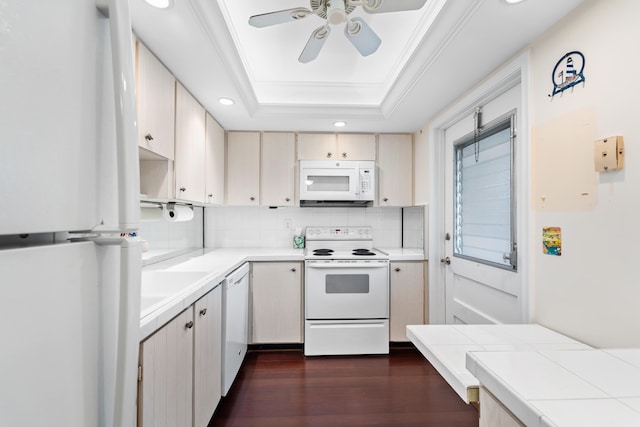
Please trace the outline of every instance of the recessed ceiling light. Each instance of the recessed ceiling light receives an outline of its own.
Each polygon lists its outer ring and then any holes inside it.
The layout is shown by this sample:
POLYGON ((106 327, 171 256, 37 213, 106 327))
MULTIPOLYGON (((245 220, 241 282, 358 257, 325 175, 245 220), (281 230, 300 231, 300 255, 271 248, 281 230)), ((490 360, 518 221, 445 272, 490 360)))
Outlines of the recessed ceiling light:
POLYGON ((511 5, 520 3, 524 1, 525 0, 504 0, 504 2, 511 5))
POLYGON ((336 127, 342 127, 346 126, 347 123, 343 121, 337 121, 332 124, 336 127))
POLYGON ((232 105, 236 102, 235 101, 229 98, 227 98, 221 97, 223 98, 219 98, 218 102, 223 105, 228 106, 232 105))
POLYGON ((173 4, 173 0, 145 0, 148 4, 152 6, 157 8, 164 9, 171 7, 173 4))

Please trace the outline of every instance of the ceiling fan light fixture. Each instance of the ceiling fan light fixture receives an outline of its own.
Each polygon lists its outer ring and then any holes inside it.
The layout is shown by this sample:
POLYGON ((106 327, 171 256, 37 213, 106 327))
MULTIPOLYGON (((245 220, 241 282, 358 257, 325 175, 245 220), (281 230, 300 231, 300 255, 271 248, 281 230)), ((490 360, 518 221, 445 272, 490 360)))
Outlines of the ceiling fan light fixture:
POLYGON ((145 0, 150 6, 161 9, 165 9, 169 8, 174 5, 173 4, 173 0, 145 0))
POLYGON ((330 0, 326 2, 327 14, 327 21, 330 23, 328 24, 337 25, 345 22, 346 18, 345 5, 344 0, 330 0))

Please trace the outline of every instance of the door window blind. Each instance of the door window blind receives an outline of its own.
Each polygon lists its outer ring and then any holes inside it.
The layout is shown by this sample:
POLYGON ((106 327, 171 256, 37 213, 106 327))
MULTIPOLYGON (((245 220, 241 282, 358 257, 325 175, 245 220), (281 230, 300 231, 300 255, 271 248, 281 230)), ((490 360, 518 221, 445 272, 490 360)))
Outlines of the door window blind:
POLYGON ((477 134, 473 134, 464 138, 455 145, 454 216, 454 255, 511 269, 515 268, 509 258, 515 250, 514 212, 512 172, 513 158, 513 150, 511 125, 512 119, 510 118, 477 134))

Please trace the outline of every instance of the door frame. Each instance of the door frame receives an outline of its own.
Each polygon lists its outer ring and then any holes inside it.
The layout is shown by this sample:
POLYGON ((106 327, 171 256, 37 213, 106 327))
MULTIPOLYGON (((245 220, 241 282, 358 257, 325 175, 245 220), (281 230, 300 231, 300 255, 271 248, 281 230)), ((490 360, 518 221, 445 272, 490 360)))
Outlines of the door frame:
POLYGON ((506 63, 436 117, 429 125, 429 171, 431 200, 428 209, 429 248, 428 252, 429 266, 428 276, 429 290, 429 324, 444 324, 446 303, 445 286, 446 275, 444 265, 440 261, 445 255, 445 146, 445 130, 464 117, 472 114, 477 106, 485 104, 517 85, 521 83, 520 112, 520 121, 517 125, 518 148, 515 162, 519 172, 516 190, 518 205, 517 209, 519 265, 522 275, 522 323, 530 322, 530 296, 531 270, 530 244, 532 233, 530 226, 530 160, 531 156, 530 137, 531 133, 530 124, 530 52, 528 48, 506 63))

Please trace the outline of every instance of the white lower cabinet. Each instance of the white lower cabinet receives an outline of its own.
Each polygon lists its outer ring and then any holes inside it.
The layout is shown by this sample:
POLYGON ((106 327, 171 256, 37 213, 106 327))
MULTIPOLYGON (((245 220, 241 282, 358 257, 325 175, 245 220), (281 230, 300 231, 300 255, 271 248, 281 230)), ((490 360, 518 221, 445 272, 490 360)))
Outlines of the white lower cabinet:
POLYGON ((138 427, 206 427, 210 420, 221 397, 221 311, 221 287, 219 285, 140 344, 140 365, 138 395, 138 427))
POLYGON ((194 427, 206 427, 212 416, 222 395, 221 375, 222 343, 222 286, 218 286, 195 303, 194 316, 195 320, 194 343, 194 368, 193 372, 194 384, 194 427))
POLYGON ((484 387, 480 387, 480 414, 479 427, 524 427, 526 426, 522 423, 489 392, 484 387))
POLYGON ((192 390, 193 368, 193 308, 189 308, 176 317, 141 344, 140 352, 141 368, 141 379, 139 384, 138 403, 138 427, 179 427, 192 425, 192 390))
POLYGON ((251 343, 303 343, 302 330, 302 264, 298 262, 253 262, 252 267, 251 297, 252 332, 251 337, 251 343))
POLYGON ((421 261, 408 261, 404 262, 390 262, 390 341, 395 342, 400 342, 409 341, 406 335, 406 325, 424 324, 427 317, 426 308, 427 306, 425 297, 427 293, 424 270, 425 270, 425 262, 421 261))

